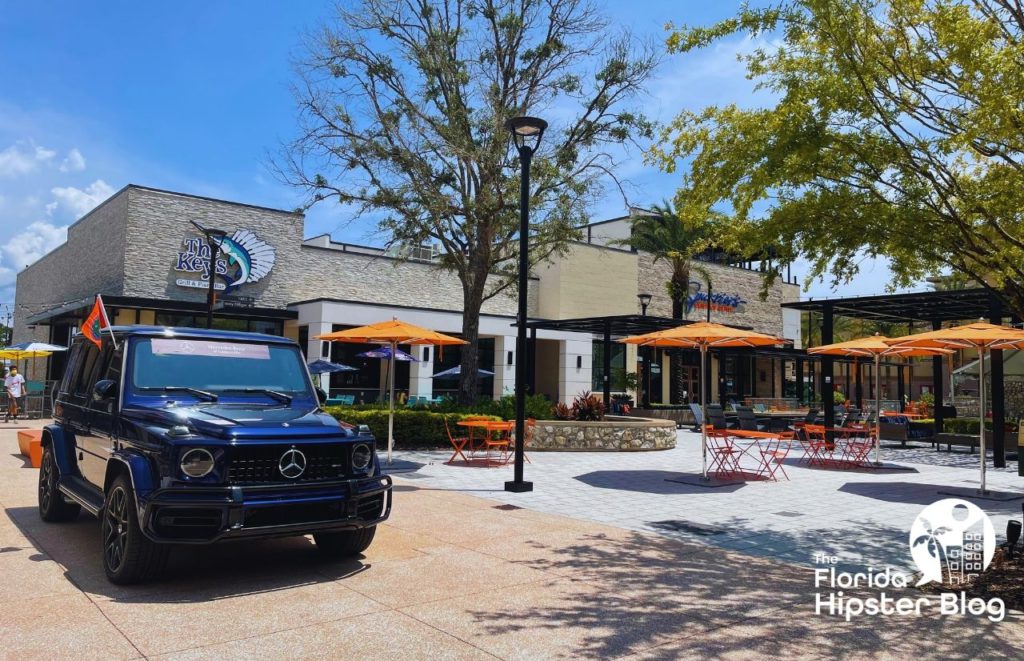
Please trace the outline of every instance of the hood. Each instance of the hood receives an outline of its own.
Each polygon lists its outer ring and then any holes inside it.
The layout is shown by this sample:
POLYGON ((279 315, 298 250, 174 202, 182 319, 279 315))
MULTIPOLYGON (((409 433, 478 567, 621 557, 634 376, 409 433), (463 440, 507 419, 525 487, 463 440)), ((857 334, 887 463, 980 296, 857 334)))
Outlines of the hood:
POLYGON ((245 404, 213 404, 126 409, 122 416, 146 424, 169 428, 178 425, 185 425, 202 435, 221 438, 274 438, 279 440, 291 436, 299 438, 348 436, 352 433, 343 427, 331 416, 316 409, 279 406, 256 406, 245 404))

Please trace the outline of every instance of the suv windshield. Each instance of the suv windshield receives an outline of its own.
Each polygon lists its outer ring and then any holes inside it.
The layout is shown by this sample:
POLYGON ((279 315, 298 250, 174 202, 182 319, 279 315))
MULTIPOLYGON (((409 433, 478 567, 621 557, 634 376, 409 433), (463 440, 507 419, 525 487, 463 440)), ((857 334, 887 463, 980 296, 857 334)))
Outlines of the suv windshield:
POLYGON ((312 397, 305 367, 296 348, 289 345, 183 338, 140 338, 134 344, 131 379, 133 389, 137 392, 147 393, 165 391, 174 394, 192 392, 198 399, 210 399, 209 395, 225 394, 243 396, 253 396, 280 400, 282 395, 293 397, 312 397))

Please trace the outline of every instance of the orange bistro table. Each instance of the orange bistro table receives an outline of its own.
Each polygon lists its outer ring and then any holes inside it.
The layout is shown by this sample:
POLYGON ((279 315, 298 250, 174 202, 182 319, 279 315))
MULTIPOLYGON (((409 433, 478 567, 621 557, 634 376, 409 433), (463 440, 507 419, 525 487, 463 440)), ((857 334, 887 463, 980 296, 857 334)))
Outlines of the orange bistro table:
POLYGON ((469 419, 457 422, 456 425, 469 428, 469 449, 471 454, 480 449, 478 445, 474 447, 474 440, 482 442, 486 454, 492 446, 501 449, 506 455, 510 442, 510 436, 514 423, 500 420, 477 420, 469 419), (474 438, 473 429, 478 429, 482 431, 482 435, 478 438, 474 438))

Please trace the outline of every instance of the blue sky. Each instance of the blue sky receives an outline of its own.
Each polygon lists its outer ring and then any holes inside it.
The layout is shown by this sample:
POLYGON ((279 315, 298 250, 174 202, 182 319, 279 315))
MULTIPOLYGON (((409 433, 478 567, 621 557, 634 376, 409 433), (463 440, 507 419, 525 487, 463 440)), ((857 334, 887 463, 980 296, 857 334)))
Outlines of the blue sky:
MULTIPOLYGON (((128 182, 291 210, 300 203, 301 193, 277 182, 267 168, 267 157, 294 131, 295 111, 288 87, 291 79, 290 59, 300 54, 303 35, 331 15, 333 3, 305 0, 301 2, 111 1, 88 3, 69 0, 35 3, 4 1, 0 13, 0 160, 0 317, 13 305, 15 272, 62 242, 66 226, 128 182)), ((683 107, 698 108, 710 103, 755 103, 735 52, 750 46, 737 39, 693 55, 668 57, 652 84, 647 109, 657 119, 668 120, 683 107)), ((662 40, 665 22, 703 24, 731 15, 740 3, 726 1, 711 3, 646 0, 640 3, 607 2, 605 10, 615 23, 662 40)), ((330 232, 336 240, 373 243, 371 223, 355 221, 329 203, 307 214, 306 236, 330 232)), ((633 203, 643 205, 672 196, 678 178, 655 171, 636 154, 624 166, 635 191, 633 203)), ((867 263, 863 274, 840 294, 866 294, 882 291, 888 277, 885 265, 867 263)), ((611 193, 592 213, 596 221, 625 211, 620 197, 611 193)), ((830 295, 826 285, 813 284, 810 295, 830 295)))

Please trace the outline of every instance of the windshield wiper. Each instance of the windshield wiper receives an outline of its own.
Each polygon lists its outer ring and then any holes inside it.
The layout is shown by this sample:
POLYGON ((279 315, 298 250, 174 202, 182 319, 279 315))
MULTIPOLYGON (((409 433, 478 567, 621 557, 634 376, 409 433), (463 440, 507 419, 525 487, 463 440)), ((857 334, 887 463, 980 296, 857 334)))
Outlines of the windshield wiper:
POLYGON ((253 393, 260 393, 265 394, 286 404, 290 404, 294 400, 292 396, 282 392, 265 388, 232 388, 227 390, 234 392, 253 393))
POLYGON ((186 392, 200 398, 213 402, 218 401, 218 396, 211 392, 187 386, 156 386, 152 387, 138 387, 137 390, 144 391, 153 391, 168 392, 177 391, 186 392))

